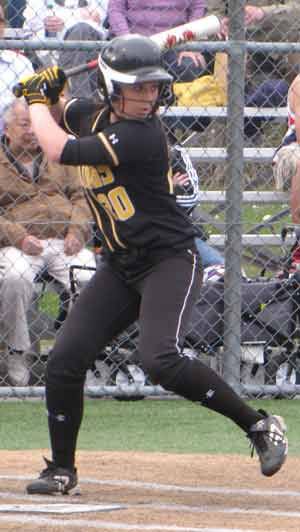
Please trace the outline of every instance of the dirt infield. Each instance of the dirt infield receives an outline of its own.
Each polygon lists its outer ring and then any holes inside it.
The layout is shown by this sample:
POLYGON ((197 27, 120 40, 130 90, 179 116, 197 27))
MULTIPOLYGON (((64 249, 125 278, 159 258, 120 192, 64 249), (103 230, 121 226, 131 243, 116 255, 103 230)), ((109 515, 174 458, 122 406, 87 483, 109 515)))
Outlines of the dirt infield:
POLYGON ((80 532, 89 529, 104 532, 118 531, 195 532, 253 531, 300 532, 300 459, 290 458, 280 472, 269 480, 260 475, 257 459, 237 456, 186 455, 155 453, 78 452, 78 461, 81 495, 58 497, 27 496, 24 491, 27 480, 33 478, 42 467, 41 457, 47 451, 1 452, 0 453, 1 470, 0 475, 0 531, 11 532, 42 532, 55 531, 80 532))

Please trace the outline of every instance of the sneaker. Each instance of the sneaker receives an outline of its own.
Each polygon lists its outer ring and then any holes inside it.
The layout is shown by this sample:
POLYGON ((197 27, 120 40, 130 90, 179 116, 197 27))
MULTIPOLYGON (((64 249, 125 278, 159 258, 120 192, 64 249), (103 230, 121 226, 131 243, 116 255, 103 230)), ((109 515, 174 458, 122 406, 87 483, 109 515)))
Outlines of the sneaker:
POLYGON ((10 383, 14 386, 27 386, 29 382, 30 378, 30 373, 27 360, 26 354, 23 352, 18 352, 14 351, 8 353, 7 358, 7 366, 8 376, 10 383))
POLYGON ((47 467, 41 472, 39 478, 27 485, 26 490, 28 494, 35 494, 50 495, 61 494, 63 495, 70 494, 76 486, 78 481, 76 469, 71 470, 60 467, 56 467, 54 463, 44 458, 47 467))
POLYGON ((288 451, 288 441, 285 435, 287 429, 284 421, 282 417, 273 415, 268 415, 264 410, 258 410, 265 418, 252 425, 249 431, 248 436, 252 444, 252 456, 255 449, 259 457, 262 475, 271 476, 279 471, 286 459, 288 451))

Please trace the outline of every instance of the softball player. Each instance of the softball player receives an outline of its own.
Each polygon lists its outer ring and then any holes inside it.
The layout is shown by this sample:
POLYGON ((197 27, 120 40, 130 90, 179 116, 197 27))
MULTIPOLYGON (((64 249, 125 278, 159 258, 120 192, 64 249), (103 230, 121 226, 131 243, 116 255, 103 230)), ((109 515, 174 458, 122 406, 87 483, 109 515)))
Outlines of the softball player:
POLYGON ((280 418, 251 408, 216 374, 199 360, 183 356, 181 350, 191 314, 201 286, 202 272, 194 241, 196 233, 190 219, 176 203, 172 188, 166 139, 157 111, 169 91, 172 79, 161 66, 160 49, 147 37, 132 35, 116 38, 109 42, 99 56, 99 90, 104 103, 103 108, 95 114, 92 104, 83 100, 70 100, 63 108, 59 98, 65 83, 65 75, 59 68, 53 67, 22 81, 24 95, 29 105, 33 127, 42 148, 50 158, 63 164, 79 166, 86 197, 102 235, 105 250, 103 264, 80 295, 66 320, 48 361, 46 375, 46 399, 53 460, 46 460, 46 469, 26 487, 29 494, 70 493, 77 483, 75 460, 76 443, 83 413, 83 393, 86 370, 91 366, 99 352, 116 336, 138 318, 140 328, 139 349, 142 365, 152 382, 230 418, 248 435, 260 458, 262 474, 270 476, 280 469, 286 457, 287 447, 284 421, 280 418))

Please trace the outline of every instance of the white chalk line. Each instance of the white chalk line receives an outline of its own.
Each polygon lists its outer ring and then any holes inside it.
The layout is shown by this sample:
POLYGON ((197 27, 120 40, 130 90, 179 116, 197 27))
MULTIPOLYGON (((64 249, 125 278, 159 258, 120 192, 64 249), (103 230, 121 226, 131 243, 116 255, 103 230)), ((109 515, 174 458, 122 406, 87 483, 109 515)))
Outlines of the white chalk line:
MULTIPOLYGON (((90 528, 101 530, 99 527, 105 528, 109 530, 143 531, 174 532, 259 532, 255 529, 225 528, 189 527, 161 525, 143 525, 140 523, 136 525, 106 521, 102 521, 98 520, 94 522, 82 520, 50 519, 42 518, 44 517, 15 516, 13 521, 28 525, 29 523, 36 524, 40 526, 60 526, 66 528, 68 525, 83 530, 90 528)), ((12 522, 7 516, 0 516, 0 522, 12 522)), ((283 529, 282 532, 286 532, 283 529)))
POLYGON ((104 505, 97 505, 89 502, 86 506, 82 503, 81 509, 73 503, 65 504, 65 509, 56 503, 50 504, 48 509, 39 505, 30 505, 26 503, 16 508, 16 505, 0 505, 0 513, 18 513, 23 512, 32 513, 62 513, 66 514, 77 513, 99 512, 131 509, 149 508, 156 510, 166 510, 174 512, 199 513, 214 513, 263 515, 275 517, 300 517, 300 512, 294 511, 269 510, 258 507, 254 509, 234 507, 229 508, 220 506, 210 505, 195 506, 157 503, 121 504, 115 503, 104 505), (94 508, 90 507, 94 504, 94 508), (75 508, 72 510, 72 505, 75 508))
MULTIPOLYGON (((300 497, 300 491, 280 489, 269 490, 269 489, 232 488, 205 486, 185 486, 143 482, 139 481, 117 480, 103 480, 84 478, 80 480, 80 484, 87 484, 104 485, 150 490, 169 491, 173 492, 177 491, 181 492, 200 493, 237 495, 258 496, 274 497, 279 496, 291 497, 292 498, 300 497)), ((33 476, 24 476, 0 475, 0 480, 14 480, 18 481, 22 480, 26 481, 33 480, 33 476)))
MULTIPOLYGON (((113 530, 129 530, 175 532, 258 532, 255 530, 248 530, 236 528, 197 528, 162 525, 136 525, 106 521, 64 520, 49 518, 24 515, 1 515, 0 511, 0 521, 10 522, 35 523, 41 525, 45 524, 59 526, 69 526, 91 528, 96 528, 100 526, 113 530)), ((115 480, 101 480, 85 478, 81 480, 81 484, 111 485, 122 487, 126 487, 153 490, 191 492, 217 494, 264 496, 278 497, 276 496, 300 497, 300 492, 288 490, 276 490, 248 489, 242 488, 238 489, 215 487, 197 487, 152 483, 146 483, 137 481, 115 480)), ((128 509, 149 507, 155 510, 159 510, 202 513, 209 513, 213 511, 215 513, 252 515, 255 514, 277 517, 300 518, 300 512, 273 510, 267 510, 262 508, 248 509, 240 508, 236 507, 228 508, 217 506, 191 506, 171 504, 149 503, 126 505, 128 509)), ((6 491, 0 493, 0 498, 10 498, 19 499, 38 502, 57 501, 57 497, 33 496, 6 491)), ((31 480, 32 476, 23 476, 1 475, 0 480, 31 480)), ((62 497, 70 501, 74 501, 74 497, 62 497)), ((90 500, 88 504, 92 504, 90 500)))

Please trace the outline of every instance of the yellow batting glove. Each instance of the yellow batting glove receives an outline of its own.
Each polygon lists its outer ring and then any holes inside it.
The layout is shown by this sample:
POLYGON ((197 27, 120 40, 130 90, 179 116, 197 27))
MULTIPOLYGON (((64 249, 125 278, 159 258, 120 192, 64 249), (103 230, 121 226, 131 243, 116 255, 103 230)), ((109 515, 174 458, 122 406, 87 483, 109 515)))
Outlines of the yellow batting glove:
POLYGON ((30 104, 40 103, 49 106, 55 105, 58 101, 60 96, 64 89, 66 82, 66 77, 63 70, 56 66, 54 67, 50 67, 38 73, 22 78, 18 84, 12 88, 16 97, 24 96, 29 106, 30 104))

